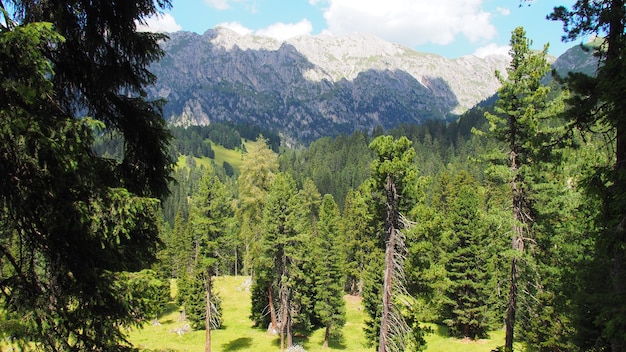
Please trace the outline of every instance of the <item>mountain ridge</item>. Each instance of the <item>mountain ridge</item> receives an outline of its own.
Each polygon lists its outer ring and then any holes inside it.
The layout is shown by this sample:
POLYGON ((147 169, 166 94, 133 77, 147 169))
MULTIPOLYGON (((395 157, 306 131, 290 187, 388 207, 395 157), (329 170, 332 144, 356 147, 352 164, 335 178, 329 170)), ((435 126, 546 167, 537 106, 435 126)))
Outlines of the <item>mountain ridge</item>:
POLYGON ((183 126, 223 122, 256 124, 263 128, 277 130, 288 144, 309 142, 322 136, 332 136, 357 130, 370 130, 378 126, 388 129, 403 123, 420 123, 432 119, 449 121, 481 101, 493 95, 500 85, 494 74, 497 69, 504 73, 510 59, 506 56, 491 56, 483 59, 473 56, 449 59, 430 53, 421 53, 397 44, 391 44, 369 34, 301 36, 282 41, 254 35, 240 35, 226 28, 217 28, 206 31, 203 35, 190 32, 177 32, 170 34, 170 39, 161 43, 166 55, 150 68, 159 80, 148 92, 152 97, 165 99, 164 116, 169 123, 183 126))

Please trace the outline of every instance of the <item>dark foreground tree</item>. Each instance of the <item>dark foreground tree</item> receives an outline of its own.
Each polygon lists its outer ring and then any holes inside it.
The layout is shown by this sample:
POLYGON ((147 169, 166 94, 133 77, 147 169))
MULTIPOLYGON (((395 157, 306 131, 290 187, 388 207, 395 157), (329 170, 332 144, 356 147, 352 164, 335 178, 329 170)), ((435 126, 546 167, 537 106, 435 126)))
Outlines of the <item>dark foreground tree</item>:
POLYGON ((158 242, 158 198, 166 194, 170 163, 166 148, 169 136, 160 113, 159 105, 145 100, 143 86, 154 80, 146 67, 162 54, 157 42, 163 36, 135 31, 137 22, 157 12, 160 7, 169 6, 169 1, 86 1, 9 1, 10 9, 0 2, 4 18, 0 23, 0 203, 0 303, 19 334, 2 331, 45 351, 115 351, 127 348, 121 327, 142 322, 134 313, 133 303, 118 290, 117 272, 142 270, 154 260, 158 242), (124 139, 125 150, 121 162, 95 156, 92 147, 95 132, 114 131, 124 139))
POLYGON ((597 163, 593 175, 587 182, 587 190, 601 200, 601 215, 598 221, 600 228, 597 232, 595 260, 590 266, 591 277, 603 279, 590 281, 582 301, 593 313, 596 331, 588 335, 584 343, 590 346, 609 348, 614 352, 626 350, 626 320, 623 315, 626 310, 626 128, 626 100, 623 95, 626 88, 626 3, 622 0, 598 0, 594 1, 576 1, 572 8, 556 7, 549 17, 554 20, 562 21, 566 40, 573 40, 590 35, 602 37, 596 53, 600 60, 596 76, 592 77, 582 74, 570 75, 566 82, 572 93, 572 97, 567 115, 572 118, 572 125, 586 131, 603 131, 609 142, 607 146, 612 158, 607 164, 597 163))

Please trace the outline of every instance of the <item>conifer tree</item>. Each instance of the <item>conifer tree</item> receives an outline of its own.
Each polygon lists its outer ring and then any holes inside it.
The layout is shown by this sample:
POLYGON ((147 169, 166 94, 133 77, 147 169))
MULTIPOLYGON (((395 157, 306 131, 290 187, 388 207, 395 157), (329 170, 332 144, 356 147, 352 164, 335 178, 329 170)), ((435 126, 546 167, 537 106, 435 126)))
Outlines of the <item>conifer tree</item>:
POLYGON ((45 351, 98 350, 120 350, 127 348, 122 327, 141 323, 141 319, 134 315, 128 297, 118 293, 118 272, 144 270, 154 261, 158 243, 158 199, 166 196, 171 163, 167 151, 169 136, 160 112, 160 103, 145 100, 145 86, 155 81, 147 66, 163 55, 158 42, 164 35, 136 32, 137 23, 169 6, 169 1, 29 1, 0 2, 3 19, 0 23, 0 180, 2 186, 0 192, 0 264, 3 275, 0 285, 2 310, 23 317, 20 322, 27 333, 22 335, 25 344, 33 343, 45 351), (125 146, 121 160, 112 160, 96 155, 92 149, 95 134, 109 132, 122 138, 125 146))
POLYGON ((319 221, 318 221, 320 210, 321 196, 312 180, 306 179, 302 188, 298 191, 294 219, 294 228, 298 235, 301 244, 296 248, 297 252, 295 256, 299 259, 292 268, 294 285, 298 289, 293 292, 293 303, 299 307, 298 314, 294 316, 294 326, 303 330, 308 331, 313 327, 319 325, 320 323, 315 311, 316 298, 315 300, 317 287, 315 274, 317 263, 317 257, 311 254, 317 250, 317 245, 316 241, 319 235, 319 221))
POLYGON ((375 238, 376 228, 376 217, 371 209, 371 194, 365 183, 360 188, 354 191, 349 191, 346 196, 344 212, 341 218, 341 235, 343 244, 341 248, 345 262, 344 270, 346 274, 346 279, 345 288, 351 295, 362 295, 363 291, 364 279, 363 275, 371 254, 377 247, 377 242, 375 238))
POLYGON ((583 300, 587 306, 592 307, 598 318, 594 320, 597 330, 594 337, 590 337, 587 343, 594 344, 602 340, 613 352, 626 350, 626 320, 622 317, 626 307, 626 234, 626 149, 626 105, 624 97, 624 85, 626 74, 624 57, 626 50, 626 5, 623 0, 603 0, 599 1, 576 1, 570 10, 560 5, 549 15, 549 19, 562 21, 566 40, 574 40, 588 36, 603 36, 599 40, 600 44, 594 51, 600 60, 596 75, 592 77, 584 74, 571 74, 565 82, 572 93, 566 115, 570 117, 571 125, 583 131, 603 131, 609 142, 606 147, 612 158, 606 163, 597 162, 592 176, 587 182, 587 190, 601 200, 601 213, 597 220, 600 225, 596 232, 595 262, 591 265, 595 277, 604 277, 594 285, 589 285, 583 300))
POLYGON ((219 327, 221 313, 217 311, 214 302, 217 301, 212 292, 212 279, 217 269, 219 257, 218 240, 224 233, 227 220, 233 215, 226 188, 221 182, 215 173, 213 167, 209 166, 206 170, 204 175, 200 181, 198 190, 192 199, 190 213, 190 224, 193 237, 192 267, 188 282, 193 287, 202 287, 202 290, 188 290, 190 296, 185 299, 185 303, 193 305, 197 302, 205 302, 203 311, 193 310, 187 310, 188 317, 198 325, 198 321, 203 321, 206 332, 206 339, 205 350, 210 351, 211 342, 210 333, 212 327, 219 327), (197 285, 199 280, 202 285, 197 285), (198 298, 197 293, 202 293, 198 298))
MULTIPOLYGON (((378 351, 396 351, 404 350, 406 343, 418 332, 412 331, 407 323, 399 305, 409 306, 413 303, 406 291, 404 279, 404 257, 406 250, 404 243, 403 229, 408 225, 407 220, 403 218, 403 213, 408 213, 416 201, 417 181, 417 171, 414 163, 415 151, 411 146, 411 142, 405 137, 394 140, 392 136, 381 136, 373 140, 370 146, 376 156, 371 166, 371 173, 372 191, 376 193, 379 201, 380 216, 383 224, 382 242, 385 249, 384 265, 382 286, 380 291, 382 302, 378 336, 378 351)), ((378 319, 371 315, 376 312, 369 311, 370 317, 378 319)), ((368 284, 374 285, 379 283, 372 282, 368 284)))
POLYGON ((259 256, 262 233, 261 225, 264 206, 273 180, 278 170, 278 156, 269 148, 265 139, 261 135, 256 141, 249 143, 246 148, 247 152, 243 155, 243 159, 238 180, 238 200, 236 210, 236 215, 240 228, 240 238, 244 247, 243 270, 248 275, 252 274, 253 259, 259 256))
POLYGON ((529 259, 524 257, 528 252, 526 245, 532 242, 532 234, 533 212, 530 193, 531 185, 528 175, 534 159, 532 154, 537 152, 537 143, 541 134, 539 114, 546 106, 549 88, 541 85, 541 80, 549 71, 550 67, 546 60, 547 44, 540 53, 535 53, 530 50, 530 43, 522 27, 518 27, 512 33, 510 54, 512 58, 505 78, 500 72, 495 72, 502 85, 498 91, 499 99, 496 103, 495 113, 485 113, 489 123, 489 136, 505 144, 506 148, 505 152, 497 151, 487 157, 491 160, 492 166, 489 172, 505 181, 510 188, 510 204, 513 222, 511 233, 512 256, 510 260, 509 293, 505 323, 506 328, 505 351, 513 351, 514 330, 520 290, 520 277, 524 264, 529 259))
POLYGON ((485 270, 488 266, 486 229, 480 207, 476 184, 470 185, 461 185, 453 199, 450 199, 449 211, 446 215, 446 226, 443 243, 446 249, 444 264, 449 282, 445 290, 445 300, 443 304, 444 318, 450 327, 453 334, 460 337, 468 337, 473 339, 485 337, 490 327, 489 322, 488 292, 496 289, 489 290, 487 286, 489 273, 485 270))
MULTIPOLYGON (((278 303, 277 318, 280 322, 280 332, 281 350, 293 344, 293 318, 298 312, 293 302, 294 292, 298 289, 295 285, 295 268, 299 259, 298 248, 302 246, 302 242, 296 231, 294 218, 296 214, 297 191, 295 182, 289 174, 279 173, 272 184, 264 210, 263 217, 263 223, 264 235, 262 243, 263 249, 261 261, 264 265, 255 269, 259 274, 254 284, 263 288, 268 287, 268 296, 264 302, 272 300, 274 294, 276 294, 278 303), (260 281, 261 277, 269 282, 260 281)), ((253 308, 260 306, 253 301, 253 308)))
POLYGON ((314 276, 316 285, 315 310, 325 329, 323 348, 327 348, 331 335, 337 335, 340 328, 345 324, 345 303, 343 299, 343 293, 342 280, 343 276, 342 263, 342 252, 340 251, 339 222, 340 215, 339 210, 331 194, 326 194, 321 203, 318 230, 314 241, 315 245, 313 253, 316 269, 312 276, 314 276))

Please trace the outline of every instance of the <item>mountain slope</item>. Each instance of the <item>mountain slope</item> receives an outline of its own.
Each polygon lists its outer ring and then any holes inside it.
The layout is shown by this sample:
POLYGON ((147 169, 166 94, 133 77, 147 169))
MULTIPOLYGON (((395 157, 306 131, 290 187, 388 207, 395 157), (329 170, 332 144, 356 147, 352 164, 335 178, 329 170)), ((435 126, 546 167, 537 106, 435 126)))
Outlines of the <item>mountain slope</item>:
POLYGON ((504 71, 508 57, 490 57, 483 59, 471 56, 450 60, 436 55, 419 53, 396 44, 390 44, 372 36, 360 34, 339 37, 329 36, 304 36, 280 42, 270 38, 247 35, 241 36, 227 29, 217 28, 200 35, 188 32, 171 33, 169 41, 162 43, 167 55, 151 67, 159 81, 150 91, 151 96, 165 98, 164 116, 172 123, 182 125, 206 124, 215 121, 253 124, 280 131, 285 140, 309 142, 322 136, 370 129, 380 125, 388 129, 402 123, 420 123, 429 119, 450 120, 495 92, 499 85, 493 74, 496 69, 504 71))

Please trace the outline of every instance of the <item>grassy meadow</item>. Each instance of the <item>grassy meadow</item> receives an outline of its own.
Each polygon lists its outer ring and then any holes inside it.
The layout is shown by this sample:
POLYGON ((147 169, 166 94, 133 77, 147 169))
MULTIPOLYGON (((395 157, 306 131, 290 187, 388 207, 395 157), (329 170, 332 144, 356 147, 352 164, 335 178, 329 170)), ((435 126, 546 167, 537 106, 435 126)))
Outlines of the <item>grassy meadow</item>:
MULTIPOLYGON (((239 169, 241 165, 242 161, 242 154, 241 150, 234 150, 228 149, 220 145, 210 142, 215 155, 214 159, 207 157, 194 157, 197 166, 202 166, 206 167, 211 164, 211 160, 218 166, 222 166, 224 161, 228 162, 233 168, 235 174, 239 174, 239 169)), ((178 157, 176 164, 179 167, 187 167, 187 156, 182 155, 178 157)))
MULTIPOLYGON (((280 351, 280 337, 268 334, 264 329, 254 328, 249 318, 251 303, 250 304, 249 278, 244 276, 234 277, 216 277, 215 287, 222 300, 223 318, 223 325, 222 329, 212 331, 212 351, 280 351)), ((205 331, 194 331, 178 334, 175 330, 181 328, 187 323, 179 321, 180 313, 178 307, 171 303, 167 312, 159 318, 161 326, 153 326, 150 322, 142 328, 130 331, 129 339, 136 347, 151 351, 204 351, 205 331)), ((352 296, 345 296, 346 304, 347 321, 343 331, 343 338, 338 341, 331 341, 329 348, 325 350, 322 347, 324 330, 320 329, 307 336, 296 334, 294 341, 310 352, 334 350, 347 352, 370 351, 375 349, 367 347, 363 329, 366 315, 361 306, 360 298, 352 296)), ((469 352, 490 351, 504 341, 504 330, 492 333, 492 339, 475 341, 454 339, 447 337, 445 328, 431 324, 434 333, 426 336, 428 345, 426 351, 431 352, 444 352, 457 351, 469 352)))

